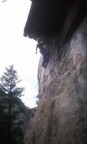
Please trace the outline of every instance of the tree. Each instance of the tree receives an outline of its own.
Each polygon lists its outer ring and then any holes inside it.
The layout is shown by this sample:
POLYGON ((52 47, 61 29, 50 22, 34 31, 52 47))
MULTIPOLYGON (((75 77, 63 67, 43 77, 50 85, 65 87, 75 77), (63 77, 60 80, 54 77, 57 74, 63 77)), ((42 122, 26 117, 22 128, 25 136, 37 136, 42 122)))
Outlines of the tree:
POLYGON ((5 141, 7 141, 7 144, 8 144, 8 130, 7 132, 8 127, 7 118, 6 105, 4 101, 4 96, 5 96, 3 92, 0 90, 0 140, 1 144, 5 144, 5 141))
MULTIPOLYGON (((17 86, 20 81, 21 81, 18 76, 16 70, 14 70, 14 66, 12 65, 7 68, 6 67, 6 72, 4 73, 0 79, 0 116, 1 114, 0 122, 1 126, 0 128, 1 132, 3 129, 2 137, 0 138, 4 138, 6 141, 6 144, 20 144, 20 141, 21 138, 17 135, 15 139, 14 134, 14 132, 17 132, 16 129, 19 129, 19 132, 20 130, 22 134, 22 129, 21 124, 22 126, 22 121, 20 120, 19 122, 20 117, 20 113, 21 113, 20 109, 19 109, 21 101, 20 102, 20 98, 23 94, 24 88, 20 87, 17 86)), ((1 144, 4 144, 5 142, 1 142, 1 144)), ((21 143, 22 144, 22 141, 21 143)))

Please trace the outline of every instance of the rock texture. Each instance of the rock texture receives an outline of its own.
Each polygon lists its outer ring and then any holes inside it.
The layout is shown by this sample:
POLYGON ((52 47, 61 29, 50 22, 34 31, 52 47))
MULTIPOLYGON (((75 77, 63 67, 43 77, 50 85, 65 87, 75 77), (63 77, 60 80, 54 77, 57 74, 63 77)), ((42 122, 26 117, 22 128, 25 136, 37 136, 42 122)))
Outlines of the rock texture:
POLYGON ((70 14, 72 9, 73 9, 73 13, 70 15, 68 28, 69 32, 68 33, 69 35, 73 35, 71 34, 74 33, 78 26, 80 25, 87 13, 87 7, 86 0, 32 0, 31 8, 28 16, 24 30, 24 36, 27 36, 36 40, 39 38, 42 39, 46 39, 44 40, 55 37, 59 35, 61 35, 62 30, 67 17, 68 17, 68 14, 70 14))
POLYGON ((40 98, 38 106, 37 111, 30 125, 26 135, 25 144, 87 144, 87 18, 85 18, 81 25, 78 28, 71 38, 67 43, 63 44, 59 39, 55 39, 51 41, 48 45, 48 50, 50 47, 50 57, 49 62, 46 69, 41 67, 42 59, 41 60, 39 66, 38 72, 39 88, 39 96, 40 98))
MULTIPOLYGON (((41 58, 38 70, 39 95, 39 99, 37 111, 34 117, 29 125, 25 138, 25 144, 87 144, 87 15, 87 10, 85 0, 75 0, 73 6, 69 8, 67 4, 68 12, 65 17, 64 11, 62 11, 64 15, 64 19, 60 22, 60 19, 61 18, 56 16, 54 19, 55 13, 55 5, 53 11, 52 20, 57 18, 57 23, 61 23, 59 25, 63 22, 61 29, 59 33, 56 33, 55 28, 53 28, 53 24, 48 28, 53 29, 51 36, 47 36, 50 31, 46 29, 50 23, 49 22, 46 16, 47 24, 45 21, 45 17, 43 18, 40 14, 40 22, 44 19, 45 25, 38 22, 36 24, 35 21, 38 20, 31 16, 38 15, 41 9, 39 4, 38 12, 35 13, 33 8, 37 9, 38 3, 42 5, 41 0, 35 1, 37 3, 36 6, 33 0, 32 1, 32 8, 30 14, 30 23, 28 19, 25 28, 25 35, 31 36, 33 39, 41 38, 42 41, 46 42, 46 46, 48 50, 49 56, 49 61, 47 67, 45 68, 42 67, 42 58, 41 58), (52 37, 53 33, 56 36, 52 37), (44 39, 44 35, 46 36, 44 39)), ((60 10, 61 10, 64 0, 62 0, 61 6, 60 10)), ((49 8, 46 12, 50 15, 49 8)), ((57 32, 59 31, 59 26, 58 28, 57 32)), ((57 11, 56 15, 59 12, 57 11)), ((61 1, 59 0, 58 3, 61 1)), ((57 15, 60 16, 60 14, 57 15)))

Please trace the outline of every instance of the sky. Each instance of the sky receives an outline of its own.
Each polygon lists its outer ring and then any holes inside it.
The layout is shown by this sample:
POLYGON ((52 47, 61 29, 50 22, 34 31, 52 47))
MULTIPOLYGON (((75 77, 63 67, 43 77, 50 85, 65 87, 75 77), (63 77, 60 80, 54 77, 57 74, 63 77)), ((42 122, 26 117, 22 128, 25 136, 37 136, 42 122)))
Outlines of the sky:
POLYGON ((9 65, 14 65, 14 69, 17 70, 18 76, 22 79, 21 86, 26 88, 25 89, 24 96, 21 98, 25 105, 31 108, 35 107, 36 105, 36 97, 38 93, 38 82, 37 78, 38 66, 40 56, 39 52, 36 56, 36 46, 37 42, 32 39, 27 38, 23 36, 23 32, 25 24, 27 19, 31 4, 31 1, 29 0, 7 0, 7 1, 2 3, 2 0, 0 0, 0 76, 2 75, 5 70, 5 68, 11 66, 9 65))

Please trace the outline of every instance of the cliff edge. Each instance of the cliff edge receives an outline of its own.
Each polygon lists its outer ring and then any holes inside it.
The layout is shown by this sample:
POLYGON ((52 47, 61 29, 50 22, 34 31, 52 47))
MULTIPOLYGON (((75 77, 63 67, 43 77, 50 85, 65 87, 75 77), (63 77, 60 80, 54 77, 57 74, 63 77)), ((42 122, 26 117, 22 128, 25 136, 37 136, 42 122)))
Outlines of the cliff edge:
POLYGON ((46 45, 49 52, 49 60, 48 64, 46 68, 41 67, 42 62, 42 58, 40 61, 38 71, 39 93, 39 99, 37 111, 35 115, 30 124, 25 137, 25 144, 87 144, 87 16, 85 15, 83 20, 79 21, 79 17, 77 23, 79 23, 77 27, 75 27, 74 32, 73 29, 72 28, 73 24, 71 24, 73 20, 74 19, 77 12, 77 7, 75 7, 70 10, 64 22, 60 37, 59 34, 52 38, 52 37, 48 38, 46 45), (73 32, 72 35, 69 37, 67 37, 68 33, 70 34, 72 30, 73 32), (71 30, 70 32, 70 26, 71 30))

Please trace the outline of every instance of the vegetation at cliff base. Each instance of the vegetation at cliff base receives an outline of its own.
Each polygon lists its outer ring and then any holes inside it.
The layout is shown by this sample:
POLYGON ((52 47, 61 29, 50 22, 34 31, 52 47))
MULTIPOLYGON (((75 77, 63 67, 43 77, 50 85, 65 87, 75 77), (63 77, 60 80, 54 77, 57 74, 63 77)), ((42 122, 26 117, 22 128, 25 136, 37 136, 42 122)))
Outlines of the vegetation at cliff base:
POLYGON ((20 80, 17 74, 17 71, 15 70, 13 65, 12 65, 7 68, 6 67, 6 72, 4 73, 0 79, 0 143, 3 144, 23 144, 24 132, 26 126, 25 119, 28 119, 28 109, 22 102, 20 98, 23 94, 24 88, 20 87, 18 87, 18 85, 20 82, 20 80))

